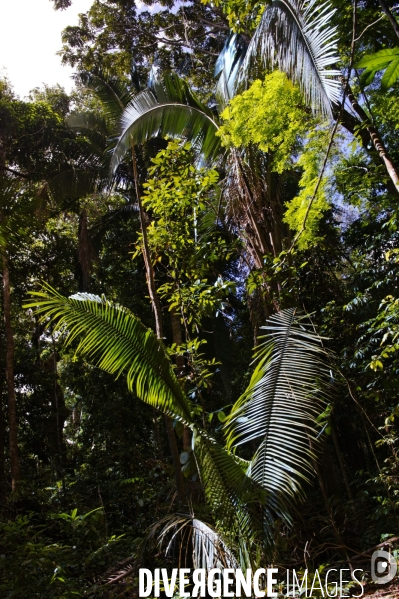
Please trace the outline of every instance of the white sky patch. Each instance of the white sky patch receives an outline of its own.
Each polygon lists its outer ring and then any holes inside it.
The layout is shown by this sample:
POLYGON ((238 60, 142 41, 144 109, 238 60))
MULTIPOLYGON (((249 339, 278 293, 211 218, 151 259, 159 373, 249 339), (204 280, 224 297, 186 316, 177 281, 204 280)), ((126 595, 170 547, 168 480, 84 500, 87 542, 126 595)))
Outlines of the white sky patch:
MULTIPOLYGON (((145 4, 142 0, 135 0, 135 4, 137 9, 137 12, 140 13, 147 11, 151 14, 162 12, 168 9, 157 2, 150 6, 145 4)), ((192 0, 177 0, 171 9, 169 9, 172 14, 176 14, 181 6, 190 4, 192 0)), ((3 1, 5 0, 0 0, 0 2, 3 1)))
POLYGON ((159 3, 158 2, 150 6, 145 4, 142 0, 135 0, 135 4, 138 12, 139 13, 147 11, 151 14, 153 14, 167 10, 166 7, 164 7, 159 3))
POLYGON ((69 25, 78 25, 78 14, 86 12, 92 6, 92 0, 73 0, 72 6, 63 11, 55 11, 51 0, 0 0, 0 69, 10 80, 15 92, 22 98, 28 94, 30 90, 43 84, 53 85, 60 83, 69 93, 74 85, 71 76, 73 69, 61 65, 61 58, 55 54, 62 48, 61 34, 62 30, 69 25))

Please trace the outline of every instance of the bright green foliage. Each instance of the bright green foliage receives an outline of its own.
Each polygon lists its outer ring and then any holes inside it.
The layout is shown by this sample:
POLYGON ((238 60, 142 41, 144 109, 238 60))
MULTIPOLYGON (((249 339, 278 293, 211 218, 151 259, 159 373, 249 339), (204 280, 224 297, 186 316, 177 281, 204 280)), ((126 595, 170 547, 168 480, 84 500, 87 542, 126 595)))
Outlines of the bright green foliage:
MULTIPOLYGON (((157 277, 164 281, 158 288, 159 295, 178 316, 183 326, 184 342, 180 345, 172 344, 171 354, 184 356, 187 367, 185 377, 192 397, 198 397, 203 404, 202 390, 210 388, 212 375, 217 363, 215 358, 208 359, 198 349, 207 341, 191 337, 200 333, 204 318, 216 316, 228 306, 228 295, 235 291, 235 282, 224 281, 219 272, 231 255, 233 248, 219 232, 216 223, 219 198, 218 172, 194 167, 192 145, 174 140, 152 160, 153 165, 149 170, 150 178, 144 185, 143 204, 152 219, 147 229, 147 238, 153 261, 157 266, 157 277)), ((139 236, 139 248, 142 241, 139 236)))
POLYGON ((264 83, 257 79, 248 90, 235 97, 221 115, 224 121, 219 133, 222 138, 224 145, 244 146, 252 143, 257 144, 262 151, 269 153, 272 157, 272 171, 281 173, 292 165, 292 157, 298 148, 299 138, 304 135, 310 125, 310 117, 306 111, 300 91, 290 82, 285 74, 278 70, 265 77, 264 83))
POLYGON ((303 230, 297 242, 298 249, 302 250, 316 244, 322 239, 319 233, 319 223, 324 214, 330 207, 326 192, 327 178, 323 177, 319 185, 317 192, 314 197, 321 167, 328 141, 329 131, 325 129, 317 129, 308 133, 306 144, 296 164, 302 168, 302 175, 299 182, 300 192, 295 198, 286 204, 287 209, 283 219, 289 226, 291 230, 297 233, 303 230))
MULTIPOLYGON (((243 32, 252 32, 256 29, 266 5, 271 4, 270 2, 255 0, 217 0, 212 3, 216 6, 221 8, 228 21, 231 30, 238 33, 243 32)), ((210 0, 201 0, 205 4, 210 4, 210 0)))
POLYGON ((361 80, 364 85, 370 85, 374 79, 377 72, 384 70, 384 73, 381 80, 381 89, 386 92, 395 83, 399 77, 399 48, 383 49, 371 55, 366 55, 357 63, 356 68, 365 68, 365 71, 362 73, 361 80))
MULTIPOLYGON (((152 161, 154 165, 149 170, 150 179, 144 184, 145 193, 142 199, 144 206, 151 211, 155 218, 147 229, 148 239, 156 261, 166 255, 171 266, 177 265, 192 249, 196 250, 198 243, 198 222, 206 209, 213 206, 218 178, 218 173, 214 170, 196 169, 192 164, 192 158, 191 147, 189 143, 183 145, 176 141, 171 141, 166 149, 161 151, 152 161)), ((217 259, 217 255, 208 255, 208 260, 213 261, 217 259)))
POLYGON ((144 207, 148 210, 153 219, 147 229, 148 240, 154 263, 158 263, 161 269, 166 269, 168 279, 159 288, 160 295, 167 300, 169 307, 180 313, 184 325, 198 331, 204 317, 224 309, 224 300, 234 289, 234 283, 224 281, 218 274, 218 267, 230 257, 232 250, 218 231, 216 224, 219 195, 218 182, 218 173, 214 170, 198 169, 193 166, 193 155, 189 143, 181 144, 177 140, 168 142, 168 147, 160 152, 152 161, 154 165, 149 169, 150 179, 144 184, 145 192, 142 199, 144 207))
POLYGON ((295 234, 302 230, 307 213, 305 230, 298 240, 298 249, 304 249, 320 240, 318 233, 319 222, 329 205, 326 195, 326 178, 322 182, 308 212, 309 203, 313 196, 327 145, 329 132, 318 123, 305 109, 299 88, 293 85, 284 73, 276 71, 265 77, 265 82, 255 81, 247 91, 233 99, 222 115, 225 122, 220 131, 224 144, 242 145, 257 144, 261 150, 268 153, 272 160, 271 171, 281 174, 289 169, 300 168, 302 173, 299 183, 300 192, 295 198, 286 204, 287 208, 284 220, 295 234), (298 152, 300 156, 295 163, 294 158, 298 152))

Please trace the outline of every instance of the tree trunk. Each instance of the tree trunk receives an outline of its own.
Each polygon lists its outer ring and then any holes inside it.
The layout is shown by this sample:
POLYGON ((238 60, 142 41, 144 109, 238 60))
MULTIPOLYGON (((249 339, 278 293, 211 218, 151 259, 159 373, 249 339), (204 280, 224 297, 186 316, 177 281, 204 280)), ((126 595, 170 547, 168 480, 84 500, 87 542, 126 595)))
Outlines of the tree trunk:
POLYGON ((81 281, 80 283, 81 291, 86 292, 90 290, 91 275, 93 270, 93 266, 96 261, 98 261, 98 255, 95 249, 88 230, 88 216, 85 208, 80 215, 79 219, 78 238, 78 257, 81 273, 81 281))
MULTIPOLYGON (((173 341, 176 345, 181 345, 183 341, 182 336, 181 325, 179 317, 173 309, 170 313, 171 317, 171 321, 173 341)), ((191 431, 189 427, 183 424, 183 447, 184 451, 189 451, 191 448, 191 431)), ((184 373, 184 357, 180 355, 175 355, 175 361, 177 368, 176 374, 178 378, 181 378, 184 373)))
POLYGON ((394 30, 395 34, 399 37, 399 26, 394 16, 390 10, 385 0, 379 0, 379 4, 380 4, 382 10, 388 18, 394 30))
POLYGON ((330 425, 331 431, 331 435, 340 466, 341 472, 344 482, 349 499, 352 501, 354 500, 349 483, 349 480, 347 474, 343 456, 339 446, 338 440, 333 423, 331 419, 330 425))
POLYGON ((2 394, 0 390, 0 504, 4 504, 5 499, 6 495, 6 487, 5 464, 5 425, 3 409, 2 394))
POLYGON ((13 332, 11 322, 11 312, 10 305, 11 303, 8 258, 5 250, 3 252, 3 281, 4 303, 4 318, 6 341, 6 377, 8 397, 8 416, 9 432, 12 491, 16 491, 20 477, 20 472, 17 436, 17 415, 14 376, 14 343, 13 332))
POLYGON ((355 97, 353 92, 349 84, 347 84, 347 96, 351 104, 354 111, 361 120, 361 123, 366 126, 368 132, 375 149, 383 162, 398 194, 399 194, 399 176, 394 164, 393 163, 378 131, 371 122, 368 116, 355 97))
POLYGON ((186 503, 186 499, 185 488, 182 470, 181 471, 180 455, 177 444, 176 435, 173 426, 172 419, 166 415, 164 415, 165 420, 169 443, 172 456, 173 465, 174 467, 177 496, 179 504, 182 505, 186 503))
MULTIPOLYGON (((143 239, 143 254, 146 271, 147 284, 150 298, 155 318, 156 334, 159 340, 163 338, 162 314, 158 295, 156 291, 155 278, 148 242, 144 212, 142 204, 138 181, 138 171, 133 139, 131 141, 132 161, 135 184, 136 195, 139 207, 140 222, 143 239)), ((185 504, 185 492, 183 475, 181 470, 180 457, 176 437, 171 418, 165 414, 165 421, 174 469, 178 500, 180 504, 185 504)))

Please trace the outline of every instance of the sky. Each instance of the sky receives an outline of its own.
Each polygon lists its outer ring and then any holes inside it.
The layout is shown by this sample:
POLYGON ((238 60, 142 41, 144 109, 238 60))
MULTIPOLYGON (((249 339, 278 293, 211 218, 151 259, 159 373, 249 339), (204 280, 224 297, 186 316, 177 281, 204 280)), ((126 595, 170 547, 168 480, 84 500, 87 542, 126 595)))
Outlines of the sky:
POLYGON ((78 25, 78 14, 87 11, 92 4, 92 0, 73 0, 72 6, 63 11, 55 11, 51 0, 0 0, 0 74, 7 75, 16 93, 23 99, 33 87, 39 87, 44 83, 51 85, 60 84, 69 92, 74 84, 71 79, 72 69, 61 64, 61 58, 55 53, 62 48, 61 32, 67 25, 78 25))

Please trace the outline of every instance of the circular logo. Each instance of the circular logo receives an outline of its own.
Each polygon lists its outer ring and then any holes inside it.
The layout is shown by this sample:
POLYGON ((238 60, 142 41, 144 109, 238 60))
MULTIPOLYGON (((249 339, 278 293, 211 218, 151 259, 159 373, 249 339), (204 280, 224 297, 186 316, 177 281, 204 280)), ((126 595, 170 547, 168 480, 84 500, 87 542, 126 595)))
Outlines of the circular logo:
POLYGON ((371 559, 371 576, 373 581, 378 584, 385 584, 393 580, 397 572, 397 563, 395 559, 388 551, 382 550, 377 550, 372 554, 371 559))

